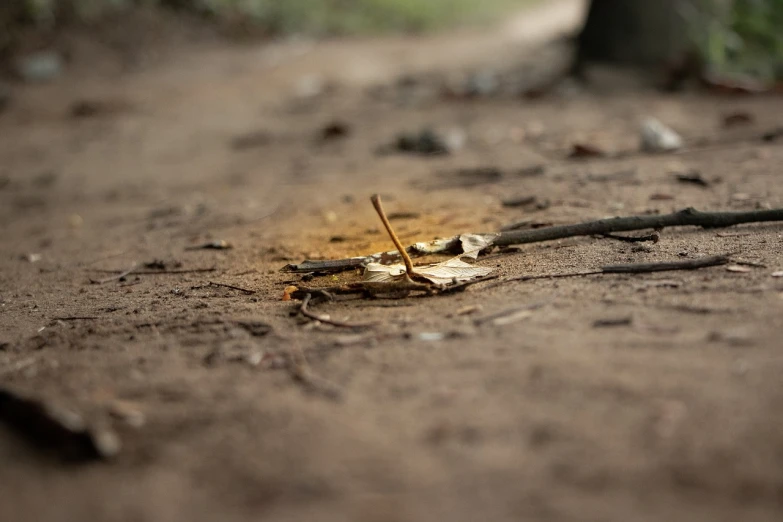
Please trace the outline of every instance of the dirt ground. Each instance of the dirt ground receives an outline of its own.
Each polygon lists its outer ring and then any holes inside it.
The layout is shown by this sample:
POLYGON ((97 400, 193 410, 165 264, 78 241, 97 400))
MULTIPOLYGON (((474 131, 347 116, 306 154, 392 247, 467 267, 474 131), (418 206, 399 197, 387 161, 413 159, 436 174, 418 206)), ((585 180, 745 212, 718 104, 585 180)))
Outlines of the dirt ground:
MULTIPOLYGON (((780 124, 783 100, 769 97, 718 98, 696 93, 665 95, 632 82, 605 82, 531 101, 500 95, 477 100, 447 99, 392 85, 403 72, 453 71, 497 64, 526 64, 530 71, 550 59, 543 42, 579 21, 578 2, 563 0, 516 17, 498 30, 418 38, 239 45, 209 38, 139 56, 128 65, 78 39, 68 73, 49 85, 15 86, 12 103, 0 116, 0 383, 7 389, 79 412, 94 425, 110 425, 123 443, 119 454, 105 462, 66 465, 0 428, 0 520, 208 521, 655 520, 780 520, 783 515, 783 280, 772 275, 783 268, 783 227, 774 223, 721 229, 666 229, 657 244, 636 245, 589 237, 534 244, 477 261, 502 276, 584 270, 614 263, 678 260, 730 252, 748 271, 729 271, 724 265, 695 271, 474 285, 463 293, 429 298, 361 299, 319 304, 313 310, 341 320, 380 321, 380 326, 358 332, 311 322, 295 314, 299 302, 281 300, 286 285, 302 284, 300 275, 279 272, 288 263, 365 254, 392 248, 369 202, 370 193, 382 193, 388 213, 410 213, 393 220, 405 244, 463 232, 492 231, 518 220, 555 224, 680 209, 741 210, 783 206, 781 144, 741 139, 780 124), (592 143, 613 151, 636 148, 639 121, 653 115, 692 140, 707 137, 727 144, 688 153, 574 161, 565 158, 572 143, 592 143), (466 140, 452 155, 432 157, 375 153, 398 133, 427 126, 466 140), (296 381, 285 367, 286 353, 303 350, 313 373, 340 389, 339 400, 296 381), (140 275, 93 285, 93 280, 157 259, 175 271, 211 268, 215 271, 140 275), (456 168, 496 166, 504 175, 467 182, 452 175, 456 168), (335 119, 350 126, 350 135, 323 142, 318 131, 335 119), (496 312, 538 304, 506 325, 480 320, 496 312), (723 116, 740 110, 754 117, 744 128, 723 129, 723 116), (549 204, 509 209, 501 200, 526 194, 549 204), (679 183, 673 173, 695 170, 711 183, 706 187, 679 183), (188 249, 214 239, 230 241, 233 250, 188 249), (251 294, 209 282, 251 289, 251 294)), ((329 286, 358 279, 354 272, 316 277, 307 285, 329 286)))

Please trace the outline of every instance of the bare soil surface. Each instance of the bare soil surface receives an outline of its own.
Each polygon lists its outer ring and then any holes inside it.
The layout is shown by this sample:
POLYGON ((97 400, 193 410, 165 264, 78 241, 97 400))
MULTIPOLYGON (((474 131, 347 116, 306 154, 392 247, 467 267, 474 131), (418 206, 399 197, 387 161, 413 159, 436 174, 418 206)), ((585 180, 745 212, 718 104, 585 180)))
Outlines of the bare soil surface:
POLYGON ((666 229, 657 244, 631 244, 591 237, 532 244, 477 261, 502 276, 587 270, 609 264, 689 259, 724 253, 751 264, 682 272, 480 284, 452 296, 346 300, 312 306, 333 319, 381 323, 362 332, 315 323, 296 314, 299 302, 282 300, 286 285, 330 286, 359 279, 354 272, 312 278, 279 272, 286 263, 351 256, 393 249, 368 199, 378 191, 405 244, 465 232, 495 231, 514 221, 555 224, 682 209, 741 210, 783 206, 781 145, 750 139, 781 123, 783 100, 771 97, 717 98, 697 93, 665 95, 617 75, 579 91, 561 90, 537 101, 499 95, 473 100, 433 96, 427 79, 397 86, 398 75, 506 66, 532 71, 557 55, 543 42, 578 21, 578 3, 563 0, 524 14, 496 31, 421 38, 237 45, 213 40, 166 50, 124 68, 84 43, 65 76, 48 85, 15 86, 11 105, 0 116, 0 384, 7 390, 79 412, 94 426, 111 426, 123 444, 117 456, 102 463, 65 464, 34 447, 0 424, 0 520, 212 521, 653 520, 780 520, 783 515, 783 277, 783 228, 777 224, 744 225, 727 229, 666 229), (654 115, 692 141, 707 138, 724 144, 683 153, 574 161, 566 158, 573 143, 589 143, 613 152, 635 149, 640 120, 654 115), (398 134, 427 127, 465 140, 454 154, 432 157, 375 152, 398 134), (169 270, 208 269, 212 272, 134 274, 99 284, 91 283, 136 266, 158 260, 169 270), (293 377, 289 357, 302 351, 315 378, 309 384, 293 377), (346 123, 350 134, 323 142, 318 133, 333 120, 346 123), (746 127, 723 128, 723 116, 737 111, 753 115, 746 127), (501 176, 459 177, 456 169, 492 166, 501 176), (534 196, 540 206, 504 207, 501 201, 513 196, 534 196), (673 174, 699 171, 709 186, 681 183, 673 174), (233 249, 189 249, 217 239, 229 241, 233 249), (502 321, 481 320, 523 306, 502 321))

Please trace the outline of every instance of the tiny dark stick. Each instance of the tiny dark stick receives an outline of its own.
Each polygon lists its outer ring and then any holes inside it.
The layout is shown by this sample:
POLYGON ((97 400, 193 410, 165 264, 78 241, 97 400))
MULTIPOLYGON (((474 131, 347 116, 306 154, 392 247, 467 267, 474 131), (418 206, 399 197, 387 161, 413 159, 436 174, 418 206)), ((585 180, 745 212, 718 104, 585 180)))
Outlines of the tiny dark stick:
POLYGON ((95 284, 101 284, 113 281, 122 279, 134 272, 136 268, 135 262, 132 267, 126 270, 119 273, 119 274, 96 280, 90 278, 90 283, 95 284))
POLYGON ((213 286, 222 287, 231 289, 239 291, 249 295, 255 294, 257 291, 247 289, 240 287, 232 285, 227 284, 208 281, 209 284, 213 286))
POLYGON ((581 277, 593 275, 598 275, 604 273, 600 270, 595 270, 591 271, 559 273, 532 275, 517 276, 501 280, 485 287, 487 289, 497 287, 509 282, 524 281, 547 279, 554 279, 574 277, 581 277))
POLYGON ((722 265, 727 264, 730 260, 729 256, 722 255, 682 261, 650 263, 609 265, 601 268, 601 273, 646 273, 663 271, 686 270, 690 270, 722 265))
POLYGON ((731 258, 727 256, 713 256, 693 260, 666 262, 655 263, 623 264, 605 266, 598 270, 587 271, 517 276, 502 280, 487 286, 485 289, 493 288, 509 282, 578 277, 617 273, 648 273, 662 271, 691 270, 727 264, 731 258))
POLYGON ((608 233, 600 235, 602 237, 619 241, 624 242, 632 243, 643 242, 649 242, 658 243, 660 240, 660 230, 656 230, 652 233, 647 235, 641 236, 624 236, 608 233))
POLYGON ((190 269, 174 270, 142 271, 134 272, 135 275, 153 275, 176 274, 201 273, 213 272, 217 270, 214 266, 210 268, 190 269))
POLYGON ((334 320, 321 316, 312 312, 308 309, 308 305, 312 297, 312 295, 308 293, 303 299, 299 309, 300 313, 306 317, 327 324, 338 327, 349 328, 365 328, 374 326, 378 323, 353 323, 334 320))
MULTIPOLYGON (((116 275, 111 278, 107 278, 106 281, 109 281, 123 277, 131 274, 136 275, 154 275, 175 274, 198 273, 214 272, 218 269, 212 266, 211 268, 189 269, 156 270, 151 270, 139 271, 133 270, 116 275)), ((117 272, 114 270, 101 270, 95 269, 94 272, 105 273, 110 273, 117 272)))
POLYGON ((68 321, 91 320, 96 320, 99 318, 95 316, 59 316, 51 318, 54 321, 62 321, 66 322, 68 321))

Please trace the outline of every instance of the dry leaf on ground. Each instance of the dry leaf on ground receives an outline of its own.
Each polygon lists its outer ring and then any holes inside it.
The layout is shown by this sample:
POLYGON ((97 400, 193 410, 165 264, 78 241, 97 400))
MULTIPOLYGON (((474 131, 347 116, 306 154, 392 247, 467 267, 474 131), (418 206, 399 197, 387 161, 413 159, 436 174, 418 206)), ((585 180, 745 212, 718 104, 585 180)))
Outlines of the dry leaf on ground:
MULTIPOLYGON (((462 282, 487 275, 491 272, 491 268, 472 265, 463 261, 458 256, 437 264, 414 267, 414 273, 426 279, 435 284, 442 285, 462 282)), ((363 282, 372 283, 390 283, 402 281, 406 276, 405 266, 401 264, 387 266, 376 263, 369 263, 365 269, 363 282)))

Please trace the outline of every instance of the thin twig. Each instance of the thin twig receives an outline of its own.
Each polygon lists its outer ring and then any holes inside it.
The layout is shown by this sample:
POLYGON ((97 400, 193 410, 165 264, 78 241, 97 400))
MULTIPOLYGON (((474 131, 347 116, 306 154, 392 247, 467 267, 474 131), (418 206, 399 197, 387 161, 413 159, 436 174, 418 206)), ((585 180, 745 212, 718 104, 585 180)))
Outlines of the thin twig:
POLYGON ((759 262, 750 261, 744 260, 736 260, 735 258, 734 263, 738 265, 748 266, 758 268, 767 268, 767 265, 763 263, 759 262))
POLYGON ((602 237, 619 241, 624 242, 632 243, 643 242, 649 242, 658 243, 660 240, 660 229, 656 229, 650 234, 642 236, 623 236, 609 233, 601 234, 601 238, 602 237))
POLYGON ((302 315, 311 319, 327 324, 338 327, 347 328, 368 328, 377 325, 377 323, 355 323, 333 320, 327 317, 316 314, 308 309, 308 305, 311 300, 312 296, 309 292, 304 298, 300 306, 299 311, 302 315))
POLYGON ((716 228, 754 222, 783 221, 783 209, 762 210, 742 212, 701 212, 691 207, 674 213, 662 215, 619 217, 569 225, 563 225, 530 230, 518 230, 503 232, 495 239, 494 245, 502 246, 547 241, 572 237, 607 234, 608 233, 682 226, 697 226, 705 228, 716 228))
POLYGON ((208 284, 214 286, 227 288, 239 291, 249 295, 255 294, 257 291, 247 289, 240 287, 232 285, 210 281, 208 281, 208 284))
POLYGON ((520 312, 536 310, 541 308, 547 304, 546 302, 538 302, 521 306, 513 307, 496 312, 474 319, 474 324, 479 325, 494 321, 494 320, 520 313, 520 312))
POLYGON ((509 282, 525 281, 545 279, 552 279, 589 276, 603 274, 602 270, 594 270, 590 271, 573 272, 532 275, 516 276, 509 278, 503 279, 484 288, 486 289, 495 288, 509 282))
POLYGON ((647 273, 663 271, 690 270, 722 265, 727 264, 730 260, 729 256, 723 255, 717 256, 706 257, 690 260, 653 263, 625 264, 609 265, 601 268, 601 273, 647 273))
MULTIPOLYGON (((130 268, 115 275, 100 279, 97 280, 90 278, 90 283, 95 284, 101 284, 117 280, 121 280, 129 275, 135 271, 137 265, 135 262, 130 268)), ((99 270, 94 270, 97 272, 104 272, 99 270)))
POLYGON ((727 264, 730 260, 729 256, 713 256, 690 260, 653 263, 625 264, 611 265, 604 266, 597 270, 577 272, 556 273, 518 276, 507 278, 487 286, 486 289, 497 287, 510 282, 577 277, 582 277, 596 275, 626 273, 649 273, 663 271, 691 270, 727 264))
MULTIPOLYGON (((120 274, 106 279, 106 281, 109 281, 123 277, 132 273, 134 275, 154 275, 175 274, 202 273, 213 272, 217 270, 216 266, 210 268, 188 269, 155 270, 151 270, 137 271, 133 270, 129 272, 120 274)), ((101 273, 112 273, 117 271, 115 270, 104 270, 94 269, 90 271, 101 273)))
POLYGON ((63 321, 67 322, 68 321, 91 320, 95 320, 100 319, 96 316, 60 316, 56 317, 52 317, 52 321, 63 321))
POLYGON ((412 279, 414 278, 413 264, 403 245, 394 231, 383 209, 380 195, 375 194, 371 196, 371 201, 389 235, 404 263, 405 264, 407 276, 412 279))

